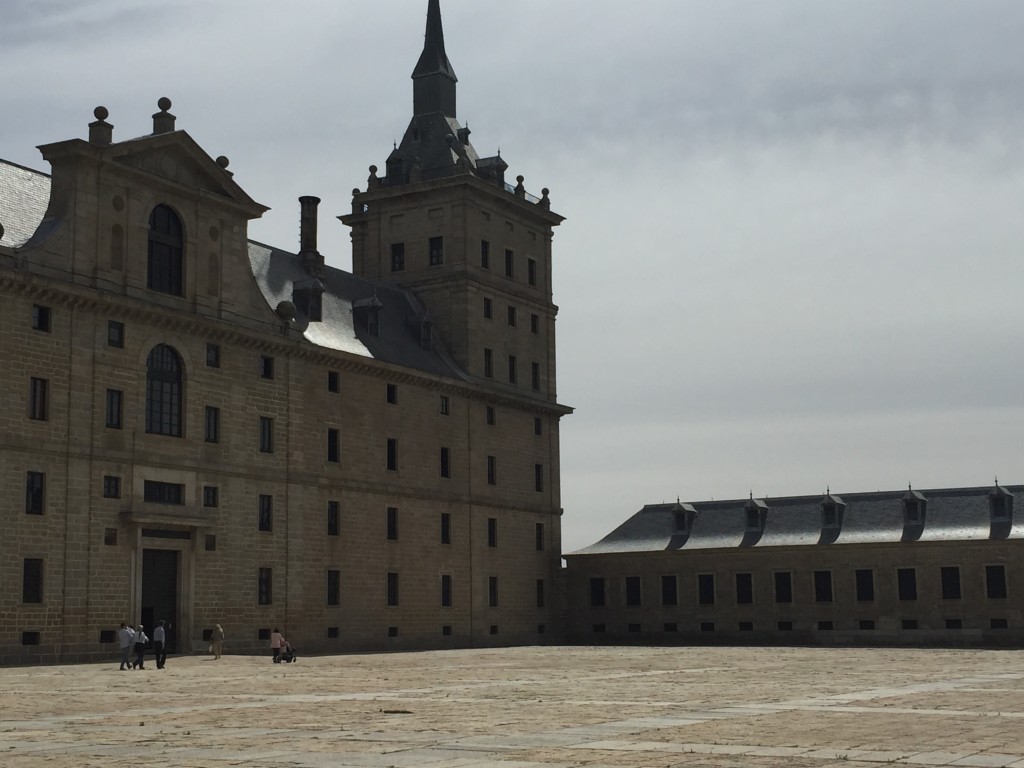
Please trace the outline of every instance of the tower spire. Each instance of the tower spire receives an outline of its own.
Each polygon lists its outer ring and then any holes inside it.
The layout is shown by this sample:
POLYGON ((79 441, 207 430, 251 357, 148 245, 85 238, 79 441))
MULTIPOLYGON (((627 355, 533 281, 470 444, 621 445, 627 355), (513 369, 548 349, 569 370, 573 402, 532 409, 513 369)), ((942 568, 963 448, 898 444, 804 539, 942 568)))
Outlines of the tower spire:
POLYGON ((457 78, 446 54, 440 7, 440 0, 429 0, 425 36, 424 48, 412 75, 414 82, 414 115, 420 115, 439 112, 450 118, 456 118, 456 88, 457 78))

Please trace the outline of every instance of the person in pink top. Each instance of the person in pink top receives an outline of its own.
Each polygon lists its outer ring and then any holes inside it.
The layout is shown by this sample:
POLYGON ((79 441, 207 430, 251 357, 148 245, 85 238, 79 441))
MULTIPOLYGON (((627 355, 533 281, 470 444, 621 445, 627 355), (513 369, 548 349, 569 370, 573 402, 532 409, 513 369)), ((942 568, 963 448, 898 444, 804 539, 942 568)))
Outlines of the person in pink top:
POLYGON ((273 655, 273 659, 275 662, 279 660, 280 655, 287 645, 287 642, 283 636, 277 628, 274 628, 271 637, 270 645, 273 655))

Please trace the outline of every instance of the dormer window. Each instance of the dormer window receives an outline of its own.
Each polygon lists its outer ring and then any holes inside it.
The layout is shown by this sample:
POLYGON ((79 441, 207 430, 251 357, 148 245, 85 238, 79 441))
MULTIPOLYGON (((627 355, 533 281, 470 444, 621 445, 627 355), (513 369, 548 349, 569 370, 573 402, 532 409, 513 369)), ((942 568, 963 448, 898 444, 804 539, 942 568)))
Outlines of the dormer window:
POLYGON ((997 485, 994 491, 989 494, 989 506, 991 521, 995 523, 1006 523, 1011 521, 1012 517, 1013 495, 997 485))
POLYGON ((299 315, 304 316, 311 322, 322 322, 322 298, 324 290, 323 284, 318 280, 295 284, 293 288, 293 302, 299 315))
POLYGON ((678 502, 672 510, 673 518, 673 535, 689 535, 692 527, 693 521, 696 515, 695 509, 690 504, 682 504, 678 502))
POLYGON ((904 526, 921 526, 924 524, 927 500, 921 493, 910 490, 904 496, 902 501, 903 509, 904 526))
POLYGON ((841 527, 843 511, 845 510, 845 504, 840 497, 828 493, 821 503, 821 525, 823 530, 837 529, 841 527))
POLYGON ((363 299, 353 302, 353 317, 356 330, 361 330, 371 336, 379 337, 380 321, 380 313, 383 305, 375 295, 369 299, 363 299))
POLYGON ((767 504, 764 501, 751 497, 745 507, 745 512, 746 530, 749 532, 759 532, 763 530, 768 508, 767 504))

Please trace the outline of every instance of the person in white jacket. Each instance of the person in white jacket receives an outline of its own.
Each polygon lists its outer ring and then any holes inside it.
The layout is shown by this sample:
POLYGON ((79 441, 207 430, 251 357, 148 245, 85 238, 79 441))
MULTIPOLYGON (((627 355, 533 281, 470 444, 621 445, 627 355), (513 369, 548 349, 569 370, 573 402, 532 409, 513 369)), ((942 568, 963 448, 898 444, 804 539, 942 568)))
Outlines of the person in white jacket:
POLYGON ((132 668, 144 669, 144 657, 147 644, 149 640, 144 631, 144 626, 140 623, 136 628, 134 640, 134 648, 136 655, 136 661, 132 663, 132 668))
POLYGON ((117 633, 121 655, 121 659, 120 670, 123 671, 130 668, 131 664, 130 659, 130 655, 133 648, 135 633, 133 629, 122 622, 117 633))

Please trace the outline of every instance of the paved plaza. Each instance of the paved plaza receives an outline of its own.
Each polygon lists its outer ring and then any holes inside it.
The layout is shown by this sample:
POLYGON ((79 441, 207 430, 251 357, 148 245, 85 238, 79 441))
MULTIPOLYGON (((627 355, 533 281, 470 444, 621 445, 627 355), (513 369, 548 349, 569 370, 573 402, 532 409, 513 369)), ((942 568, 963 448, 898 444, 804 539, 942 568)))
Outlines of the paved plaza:
POLYGON ((754 648, 604 648, 546 647, 302 658, 293 665, 273 665, 268 658, 226 656, 218 661, 201 657, 171 657, 166 670, 118 671, 118 663, 0 669, 0 765, 5 768, 93 766, 138 768, 236 766, 335 768, 514 768, 736 766, 876 768, 880 765, 1005 767, 1024 768, 1024 651, 754 648))

